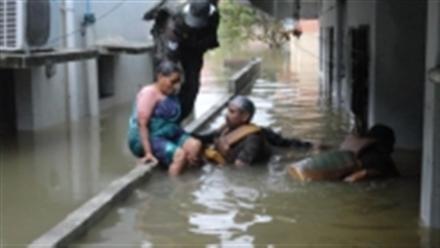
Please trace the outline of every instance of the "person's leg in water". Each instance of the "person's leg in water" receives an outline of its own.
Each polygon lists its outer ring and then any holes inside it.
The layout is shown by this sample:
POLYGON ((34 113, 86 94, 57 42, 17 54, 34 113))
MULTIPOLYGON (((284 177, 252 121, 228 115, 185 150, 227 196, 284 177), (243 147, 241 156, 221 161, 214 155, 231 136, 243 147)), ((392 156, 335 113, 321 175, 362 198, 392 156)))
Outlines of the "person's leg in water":
POLYGON ((188 165, 195 166, 200 164, 200 153, 202 145, 200 141, 194 138, 187 138, 181 147, 182 148, 176 148, 174 154, 172 162, 169 167, 168 172, 170 176, 176 176, 180 174, 188 165))
POLYGON ((186 152, 189 165, 194 166, 200 165, 201 160, 200 159, 200 154, 202 146, 202 144, 200 140, 193 138, 188 138, 184 143, 182 147, 185 152, 186 152))
POLYGON ((150 140, 154 156, 158 159, 160 164, 166 167, 170 176, 176 176, 180 174, 183 170, 188 162, 187 155, 186 151, 182 149, 179 145, 165 138, 161 137, 154 137, 150 140))
POLYGON ((174 153, 173 159, 168 169, 168 174, 171 176, 177 176, 182 173, 182 172, 188 163, 188 156, 184 149, 180 148, 177 148, 174 153))
POLYGON ((179 119, 180 122, 189 116, 193 109, 196 98, 199 90, 200 82, 201 71, 203 64, 203 54, 199 54, 186 54, 182 56, 181 62, 184 72, 184 81, 179 92, 178 97, 180 101, 182 110, 181 115, 179 119))

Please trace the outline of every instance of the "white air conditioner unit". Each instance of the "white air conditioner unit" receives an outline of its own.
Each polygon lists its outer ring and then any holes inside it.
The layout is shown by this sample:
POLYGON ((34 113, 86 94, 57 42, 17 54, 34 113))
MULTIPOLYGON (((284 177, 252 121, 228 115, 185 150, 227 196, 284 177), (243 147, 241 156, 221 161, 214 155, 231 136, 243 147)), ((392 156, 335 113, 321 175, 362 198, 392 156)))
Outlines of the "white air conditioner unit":
POLYGON ((22 51, 50 49, 53 44, 50 44, 53 28, 51 28, 51 22, 54 23, 51 5, 55 1, 47 0, 0 0, 0 51, 22 51))

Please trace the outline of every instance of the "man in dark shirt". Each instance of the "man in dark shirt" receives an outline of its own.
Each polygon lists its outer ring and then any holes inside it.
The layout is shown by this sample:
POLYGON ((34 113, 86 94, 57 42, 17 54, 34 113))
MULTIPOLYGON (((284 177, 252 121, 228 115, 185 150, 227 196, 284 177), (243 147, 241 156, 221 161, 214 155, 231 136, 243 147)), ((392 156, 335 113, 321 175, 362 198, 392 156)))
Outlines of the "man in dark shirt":
POLYGON ((191 0, 181 5, 176 5, 177 1, 165 1, 165 0, 144 15, 144 20, 154 20, 154 24, 151 32, 154 38, 155 43, 154 64, 158 64, 163 60, 170 60, 181 64, 184 71, 184 82, 178 96, 182 106, 181 120, 185 119, 193 110, 194 103, 199 90, 200 82, 200 75, 203 64, 203 57, 205 52, 219 46, 217 34, 220 18, 216 0, 191 0))
POLYGON ((269 158, 271 153, 270 145, 285 147, 306 148, 311 148, 314 146, 309 142, 305 142, 295 139, 285 138, 268 128, 262 128, 250 123, 255 112, 255 107, 252 101, 243 96, 237 96, 228 103, 228 111, 226 117, 226 122, 220 129, 204 135, 193 134, 195 137, 200 139, 204 145, 212 144, 215 155, 210 155, 205 152, 208 158, 217 157, 216 162, 222 164, 222 163, 233 164, 238 167, 263 162, 269 158))
POLYGON ((213 148, 222 156, 223 163, 232 164, 239 167, 252 164, 257 162, 261 162, 269 158, 270 154, 270 150, 266 141, 260 128, 252 124, 251 121, 255 111, 255 107, 252 101, 245 97, 241 96, 237 96, 228 103, 228 111, 226 115, 226 123, 219 129, 205 135, 195 135, 205 144, 213 144, 213 148))

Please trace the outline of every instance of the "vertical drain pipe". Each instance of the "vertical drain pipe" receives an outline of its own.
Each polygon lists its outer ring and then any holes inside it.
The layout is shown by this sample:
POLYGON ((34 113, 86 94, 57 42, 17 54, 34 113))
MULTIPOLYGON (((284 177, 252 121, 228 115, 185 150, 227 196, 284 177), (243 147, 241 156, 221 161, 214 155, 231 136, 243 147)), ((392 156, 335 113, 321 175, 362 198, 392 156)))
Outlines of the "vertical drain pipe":
MULTIPOLYGON (((80 91, 78 74, 79 74, 78 66, 77 62, 70 62, 67 64, 68 94, 68 103, 69 117, 70 121, 78 121, 80 117, 80 103, 79 99, 80 95, 80 91)), ((65 18, 65 24, 66 46, 67 49, 72 49, 76 48, 76 41, 75 43, 76 34, 74 4, 73 0, 64 0, 65 18)))
MULTIPOLYGON (((86 61, 87 67, 87 81, 88 99, 89 107, 88 105, 89 114, 94 117, 98 117, 99 115, 98 77, 97 64, 97 59, 90 59, 86 61)), ((91 0, 86 0, 85 5, 86 3, 86 12, 84 15, 82 25, 85 31, 86 39, 86 44, 87 48, 91 48, 96 46, 95 41, 95 33, 94 24, 96 20, 94 15, 92 11, 91 0)))
MULTIPOLYGON (((89 109, 89 113, 92 117, 88 127, 89 131, 88 139, 90 154, 89 162, 90 166, 89 170, 90 180, 95 181, 99 180, 100 154, 101 147, 100 138, 99 107, 98 80, 97 59, 90 59, 86 61, 86 69, 89 109)), ((87 48, 95 47, 96 36, 95 33, 95 27, 93 24, 97 21, 92 10, 91 0, 86 0, 86 11, 84 15, 82 24, 86 37, 86 44, 87 48)), ((93 190, 97 192, 98 188, 94 187, 93 190)))

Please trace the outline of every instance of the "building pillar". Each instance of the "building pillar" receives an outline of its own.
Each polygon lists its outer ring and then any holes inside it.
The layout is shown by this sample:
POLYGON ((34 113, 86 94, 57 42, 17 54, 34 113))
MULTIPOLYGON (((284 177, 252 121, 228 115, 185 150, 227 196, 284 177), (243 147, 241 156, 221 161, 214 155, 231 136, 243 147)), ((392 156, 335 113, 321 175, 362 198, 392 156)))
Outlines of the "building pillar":
POLYGON ((344 36, 346 23, 345 19, 346 15, 346 0, 337 0, 336 5, 336 16, 335 14, 336 19, 335 42, 335 48, 336 46, 335 55, 335 65, 334 82, 333 95, 335 98, 335 103, 340 104, 342 100, 341 98, 342 92, 342 83, 344 59, 343 55, 344 43, 344 36))
POLYGON ((61 69, 63 65, 49 65, 45 66, 34 67, 26 69, 15 70, 15 89, 16 111, 17 130, 35 130, 66 122, 66 89, 63 80, 65 75, 61 69))
MULTIPOLYGON (((97 63, 97 59, 90 59, 86 61, 87 65, 87 79, 88 87, 87 85, 88 97, 88 104, 89 102, 88 110, 90 115, 95 117, 99 116, 99 105, 98 82, 98 76, 97 63)), ((87 33, 86 36, 87 41, 86 42, 87 46, 91 47, 95 46, 95 33, 94 26, 88 26, 86 30, 87 33)))
POLYGON ((17 70, 15 73, 15 92, 16 110, 17 130, 34 130, 34 115, 33 104, 32 87, 31 76, 30 70, 17 70))
MULTIPOLYGON (((68 99, 69 119, 72 121, 78 121, 81 116, 81 98, 80 100, 81 92, 79 70, 80 65, 79 62, 68 62, 67 65, 67 77, 68 93, 67 95, 68 99)), ((71 34, 76 32, 77 27, 75 17, 75 6, 74 1, 70 0, 65 0, 65 27, 64 32, 67 34, 71 34)), ((67 35, 66 39, 66 48, 71 49, 77 48, 76 43, 76 35, 67 35)))
MULTIPOLYGON (((440 228, 440 137, 440 83, 434 83, 428 79, 426 80, 425 95, 424 138, 423 143, 423 160, 421 194, 421 216, 422 224, 428 227, 440 228)), ((428 5, 428 11, 426 59, 426 65, 427 71, 435 67, 440 66, 440 32, 439 28, 440 18, 440 2, 436 0, 429 0, 428 5)))

